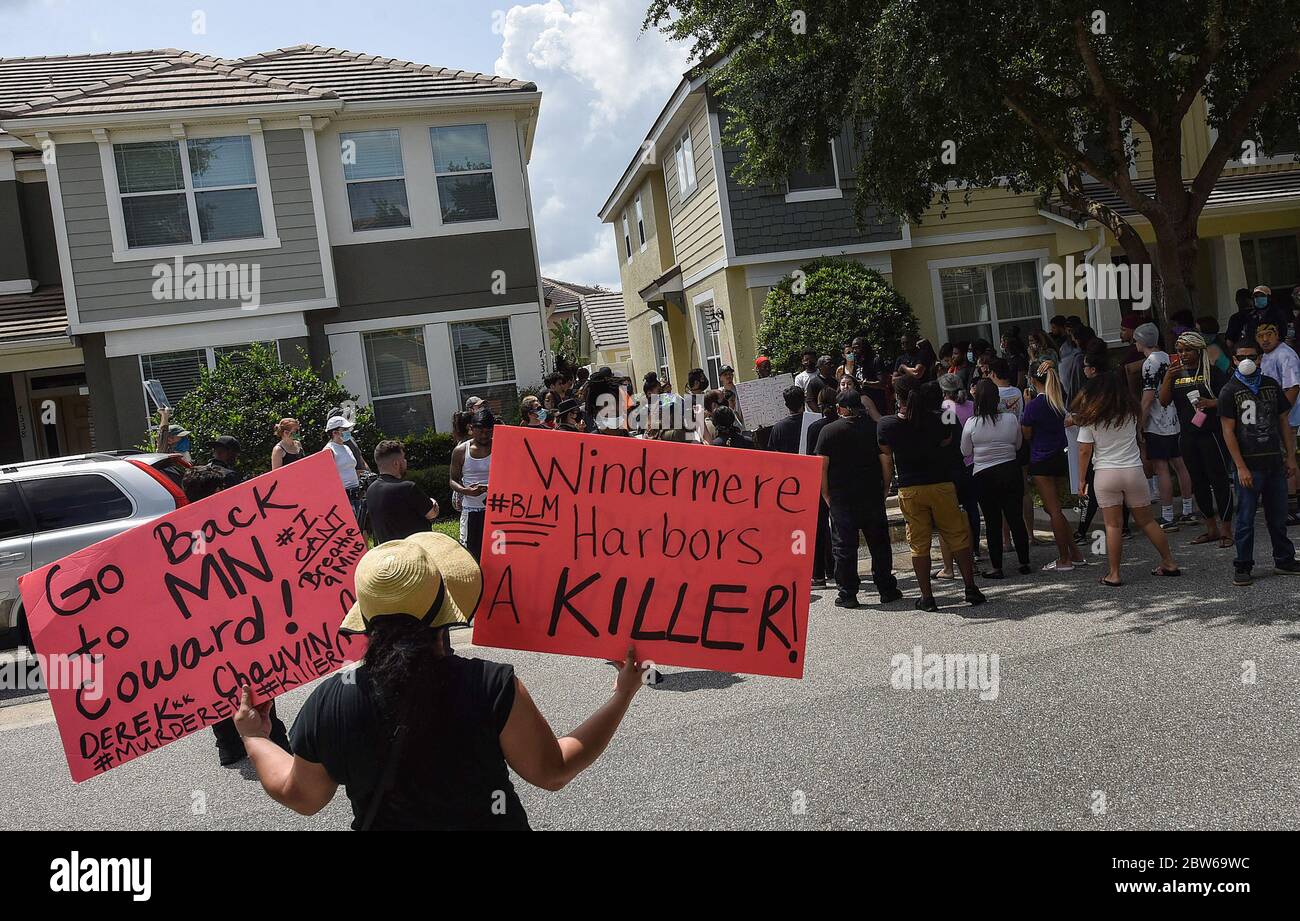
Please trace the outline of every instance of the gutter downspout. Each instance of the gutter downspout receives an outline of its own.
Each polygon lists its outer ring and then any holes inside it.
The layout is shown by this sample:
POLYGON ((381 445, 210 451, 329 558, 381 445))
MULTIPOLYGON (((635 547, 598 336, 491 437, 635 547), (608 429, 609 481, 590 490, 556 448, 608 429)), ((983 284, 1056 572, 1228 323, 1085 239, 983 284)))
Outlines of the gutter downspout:
MULTIPOLYGON (((1089 324, 1103 339, 1107 338, 1100 324, 1100 310, 1094 284, 1089 286, 1088 301, 1088 310, 1090 318, 1089 324)), ((1099 226, 1097 243, 1085 253, 1084 263, 1085 268, 1092 265, 1095 257, 1105 244, 1105 230, 1104 226, 1099 226)), ((1097 277, 1094 269, 1093 275, 1094 283, 1097 277)))

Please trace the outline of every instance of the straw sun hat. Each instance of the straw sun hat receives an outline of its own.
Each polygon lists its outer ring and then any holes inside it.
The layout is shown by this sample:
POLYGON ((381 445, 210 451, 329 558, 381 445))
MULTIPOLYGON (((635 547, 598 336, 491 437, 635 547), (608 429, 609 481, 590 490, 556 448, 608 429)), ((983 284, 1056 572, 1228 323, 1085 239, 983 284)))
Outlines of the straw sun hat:
POLYGON ((455 539, 441 533, 421 532, 405 539, 386 542, 375 547, 362 557, 355 572, 355 602, 340 626, 341 633, 366 633, 369 621, 377 617, 398 614, 414 617, 432 629, 466 621, 473 613, 482 592, 482 574, 476 561, 455 539))

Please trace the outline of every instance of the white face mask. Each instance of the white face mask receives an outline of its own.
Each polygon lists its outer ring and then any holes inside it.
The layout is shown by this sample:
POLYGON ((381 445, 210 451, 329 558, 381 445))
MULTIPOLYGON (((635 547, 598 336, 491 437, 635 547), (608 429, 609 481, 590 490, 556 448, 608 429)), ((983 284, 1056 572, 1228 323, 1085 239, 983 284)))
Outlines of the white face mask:
POLYGON ((1250 377, 1254 375, 1257 369, 1257 366, 1254 360, 1248 358, 1239 362, 1238 369, 1244 377, 1250 377))

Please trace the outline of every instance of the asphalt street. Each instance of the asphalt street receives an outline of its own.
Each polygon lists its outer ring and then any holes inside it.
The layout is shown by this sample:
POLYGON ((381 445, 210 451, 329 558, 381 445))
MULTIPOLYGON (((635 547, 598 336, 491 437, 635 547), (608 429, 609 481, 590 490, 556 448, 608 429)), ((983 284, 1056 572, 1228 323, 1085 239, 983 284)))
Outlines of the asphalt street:
MULTIPOLYGON (((667 668, 664 683, 641 690, 606 756, 564 790, 554 794, 515 782, 535 829, 698 829, 1291 828, 1299 819, 1300 617, 1295 600, 1300 579, 1274 574, 1266 563, 1249 589, 1231 585, 1232 550, 1187 546, 1196 529, 1170 535, 1185 575, 1178 580, 1148 576, 1156 555, 1141 537, 1125 544, 1124 587, 1101 587, 1097 564, 1061 575, 1041 573, 981 585, 991 601, 977 610, 963 605, 959 587, 940 583, 941 611, 914 611, 916 591, 903 544, 894 548, 906 600, 881 608, 868 591, 859 610, 835 609, 832 590, 813 596, 805 677, 798 681, 667 668), (998 655, 997 698, 969 690, 897 689, 890 660, 920 645, 925 653, 998 655)), ((71 783, 47 701, 10 695, 0 699, 0 828, 17 829, 344 829, 352 816, 342 792, 315 818, 298 817, 265 797, 247 764, 221 769, 209 733, 187 738, 81 785, 71 783)), ((571 729, 601 703, 613 686, 613 668, 593 660, 474 648, 466 631, 455 633, 457 652, 511 662, 557 731, 571 729)), ((280 697, 281 714, 290 721, 310 689, 280 697)), ((1035 568, 1053 558, 1050 547, 1034 548, 1035 568)), ((1269 547, 1261 520, 1256 552, 1269 547)))

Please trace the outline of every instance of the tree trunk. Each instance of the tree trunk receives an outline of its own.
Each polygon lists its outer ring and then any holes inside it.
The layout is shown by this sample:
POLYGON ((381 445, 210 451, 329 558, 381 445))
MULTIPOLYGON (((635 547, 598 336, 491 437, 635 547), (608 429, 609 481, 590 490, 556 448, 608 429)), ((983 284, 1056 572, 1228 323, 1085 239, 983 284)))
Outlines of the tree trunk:
POLYGON ((1156 235, 1156 270, 1159 275, 1156 296, 1152 302, 1153 320, 1161 329, 1167 349, 1173 346, 1171 315, 1185 309, 1196 316, 1198 301, 1196 287, 1198 244, 1196 218, 1183 222, 1153 221, 1153 229, 1156 235))

